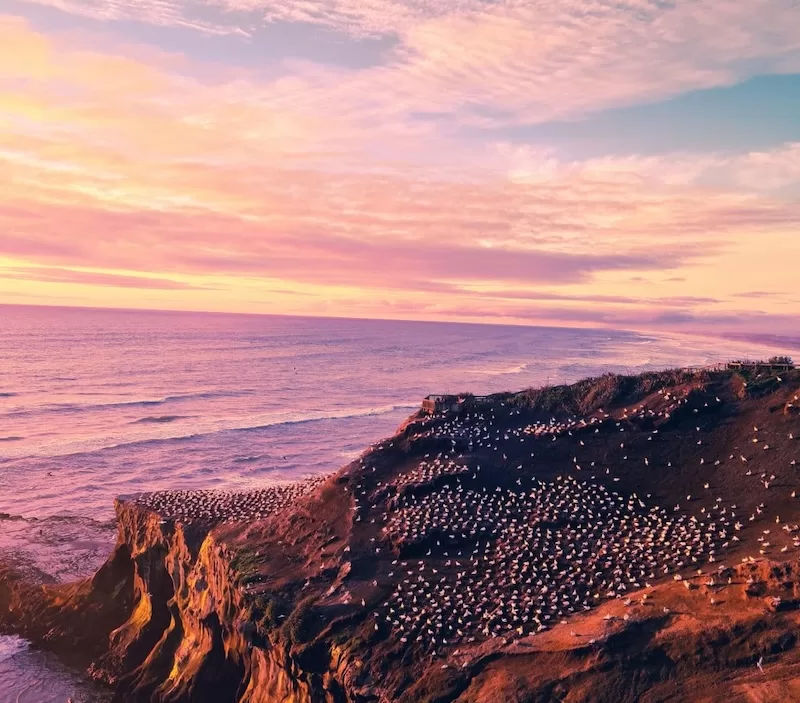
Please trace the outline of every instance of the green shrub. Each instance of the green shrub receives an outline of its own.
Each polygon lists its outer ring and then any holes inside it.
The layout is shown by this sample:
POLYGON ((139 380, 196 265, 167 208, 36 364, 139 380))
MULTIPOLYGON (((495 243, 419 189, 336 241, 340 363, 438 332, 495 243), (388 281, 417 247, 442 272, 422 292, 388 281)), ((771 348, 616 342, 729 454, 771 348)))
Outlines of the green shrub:
POLYGON ((287 635, 292 642, 298 644, 306 642, 312 637, 315 621, 315 616, 313 604, 310 600, 305 600, 300 602, 290 614, 286 620, 284 627, 287 635))

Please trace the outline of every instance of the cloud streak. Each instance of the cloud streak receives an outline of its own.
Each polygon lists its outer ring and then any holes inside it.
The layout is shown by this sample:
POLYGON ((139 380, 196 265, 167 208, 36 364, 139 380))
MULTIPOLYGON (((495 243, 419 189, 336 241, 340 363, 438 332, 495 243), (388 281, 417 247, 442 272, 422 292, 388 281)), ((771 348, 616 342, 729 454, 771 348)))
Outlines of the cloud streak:
POLYGON ((50 267, 11 267, 9 268, 0 268, 0 279, 15 279, 27 281, 55 283, 70 283, 93 286, 164 290, 194 290, 206 288, 168 279, 143 276, 136 276, 50 267))

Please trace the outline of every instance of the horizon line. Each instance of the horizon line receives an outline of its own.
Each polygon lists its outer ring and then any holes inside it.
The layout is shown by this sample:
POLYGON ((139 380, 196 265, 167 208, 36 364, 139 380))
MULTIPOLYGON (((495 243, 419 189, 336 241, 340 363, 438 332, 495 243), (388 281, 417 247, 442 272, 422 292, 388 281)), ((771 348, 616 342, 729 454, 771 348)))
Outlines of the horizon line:
POLYGON ((198 310, 191 310, 176 308, 155 308, 112 306, 75 305, 43 303, 17 303, 0 301, 0 307, 17 307, 46 308, 62 310, 82 310, 130 312, 135 313, 173 313, 203 315, 219 315, 261 317, 279 317, 309 319, 420 323, 425 324, 440 324, 519 327, 526 327, 548 329, 585 329, 602 330, 606 329, 621 332, 638 332, 633 329, 586 325, 582 327, 569 325, 535 324, 523 322, 517 323, 510 322, 470 321, 427 319, 369 317, 361 317, 341 315, 322 315, 269 312, 253 312, 198 310))
POLYGON ((683 336, 697 338, 714 339, 745 342, 774 350, 780 346, 800 351, 800 339, 767 333, 734 331, 702 332, 683 330, 666 330, 655 328, 641 328, 560 324, 562 325, 505 322, 441 320, 398 318, 352 317, 341 315, 321 315, 257 312, 218 311, 206 310, 191 310, 168 308, 136 308, 107 306, 73 305, 42 303, 16 303, 0 301, 0 307, 29 308, 43 308, 57 310, 79 310, 111 312, 232 316, 297 318, 302 319, 337 320, 375 322, 389 322, 506 327, 519 327, 536 329, 608 331, 630 333, 640 335, 683 336))

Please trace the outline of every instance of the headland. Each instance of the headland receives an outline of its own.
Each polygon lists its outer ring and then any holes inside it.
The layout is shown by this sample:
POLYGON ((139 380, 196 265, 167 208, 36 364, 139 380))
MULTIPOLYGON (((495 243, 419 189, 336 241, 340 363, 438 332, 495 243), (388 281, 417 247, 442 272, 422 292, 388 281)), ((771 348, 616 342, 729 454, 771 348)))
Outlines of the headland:
POLYGON ((125 701, 457 703, 529 702, 781 701, 800 700, 800 373, 794 367, 743 366, 669 371, 632 376, 607 375, 570 385, 428 403, 396 432, 330 477, 243 493, 173 491, 132 496, 116 501, 119 531, 115 552, 93 578, 67 586, 34 584, 9 569, 0 572, 0 627, 53 651, 111 687, 125 701))

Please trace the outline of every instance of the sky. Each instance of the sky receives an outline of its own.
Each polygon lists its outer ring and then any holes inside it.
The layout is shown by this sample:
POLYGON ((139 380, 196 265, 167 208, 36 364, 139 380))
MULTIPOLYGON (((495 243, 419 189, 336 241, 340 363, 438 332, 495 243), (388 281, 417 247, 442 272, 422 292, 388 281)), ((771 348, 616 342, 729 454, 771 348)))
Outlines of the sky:
POLYGON ((800 328, 800 0, 5 0, 0 5, 0 303, 41 304, 639 328, 699 332, 790 334, 800 328))

